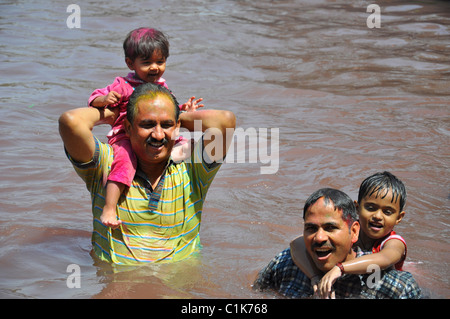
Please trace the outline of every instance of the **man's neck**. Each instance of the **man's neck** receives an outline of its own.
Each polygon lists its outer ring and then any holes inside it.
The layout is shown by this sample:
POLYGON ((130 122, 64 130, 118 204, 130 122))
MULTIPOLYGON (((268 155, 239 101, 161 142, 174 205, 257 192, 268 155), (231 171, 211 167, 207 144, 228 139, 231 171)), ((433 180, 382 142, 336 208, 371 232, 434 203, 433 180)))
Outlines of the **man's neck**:
POLYGON ((357 254, 356 253, 353 249, 354 248, 350 248, 350 251, 348 255, 347 254, 347 258, 342 262, 346 261, 349 261, 355 259, 357 254))
POLYGON ((170 160, 160 163, 143 163, 139 162, 139 169, 145 174, 153 189, 155 188, 158 183, 168 164, 170 160))

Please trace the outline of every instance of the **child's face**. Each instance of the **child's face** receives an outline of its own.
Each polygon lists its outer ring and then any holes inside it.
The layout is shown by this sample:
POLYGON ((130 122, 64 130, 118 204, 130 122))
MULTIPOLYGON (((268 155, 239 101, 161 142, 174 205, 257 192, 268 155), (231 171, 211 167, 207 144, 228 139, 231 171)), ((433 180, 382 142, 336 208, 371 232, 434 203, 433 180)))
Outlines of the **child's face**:
POLYGON ((379 194, 375 193, 370 196, 364 198, 358 206, 358 210, 360 221, 361 229, 369 238, 376 239, 382 238, 390 233, 393 229, 401 220, 405 214, 405 212, 400 210, 398 197, 396 202, 391 202, 392 198, 392 192, 390 189, 388 193, 383 199, 379 194))
POLYGON ((140 79, 148 83, 154 83, 160 79, 165 72, 166 64, 166 60, 159 50, 155 50, 150 58, 145 59, 141 56, 137 57, 133 62, 130 58, 126 58, 126 62, 130 70, 133 70, 140 79))

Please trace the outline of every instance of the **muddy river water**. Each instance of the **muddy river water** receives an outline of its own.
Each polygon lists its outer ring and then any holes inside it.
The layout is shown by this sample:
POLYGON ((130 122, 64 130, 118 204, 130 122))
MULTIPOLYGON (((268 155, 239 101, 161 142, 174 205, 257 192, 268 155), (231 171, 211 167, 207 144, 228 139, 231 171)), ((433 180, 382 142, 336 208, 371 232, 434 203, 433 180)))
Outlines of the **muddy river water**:
MULTIPOLYGON (((302 232, 303 224, 301 211, 306 198, 319 187, 340 188, 355 199, 361 180, 376 171, 389 170, 403 180, 408 190, 406 216, 396 229, 407 241, 408 253, 405 269, 411 272, 430 298, 450 298, 450 235, 449 230, 450 168, 450 3, 443 1, 385 1, 330 0, 234 1, 229 0, 76 1, 80 11, 78 28, 65 1, 1 1, 0 8, 1 69, 0 93, 0 298, 278 298, 271 294, 252 291, 251 285, 258 271, 302 232), (90 255, 92 226, 89 194, 65 157, 57 125, 58 116, 68 109, 84 106, 93 89, 108 85, 115 77, 128 73, 123 57, 122 43, 128 31, 141 26, 157 27, 169 36, 171 51, 164 77, 181 102, 193 95, 204 98, 205 107, 227 109, 236 113, 238 132, 248 137, 244 147, 236 147, 221 169, 209 191, 204 208, 200 235, 203 247, 199 255, 176 264, 149 265, 115 273, 95 263, 90 255), (67 285, 68 266, 73 264, 81 269, 81 288, 70 289, 67 285), (380 9, 380 26, 367 10, 369 3, 376 3, 380 9)), ((94 133, 104 141, 108 127, 96 127, 94 133)))

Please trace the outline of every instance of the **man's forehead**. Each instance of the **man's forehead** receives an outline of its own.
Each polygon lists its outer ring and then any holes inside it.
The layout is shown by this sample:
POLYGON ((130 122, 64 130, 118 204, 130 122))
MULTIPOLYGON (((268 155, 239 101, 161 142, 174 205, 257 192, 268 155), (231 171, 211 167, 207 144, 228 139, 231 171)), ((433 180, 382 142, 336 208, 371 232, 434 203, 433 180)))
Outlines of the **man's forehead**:
POLYGON ((305 216, 305 222, 309 218, 315 217, 315 218, 319 217, 326 218, 341 218, 342 216, 342 210, 338 209, 335 208, 334 203, 330 200, 328 200, 323 197, 321 197, 313 204, 307 209, 305 216))
POLYGON ((334 211, 335 209, 334 203, 329 199, 322 196, 314 203, 309 207, 308 211, 313 210, 330 210, 334 211))
POLYGON ((148 96, 144 95, 138 99, 137 104, 137 109, 138 113, 160 112, 162 111, 166 112, 170 112, 175 118, 175 111, 173 102, 167 97, 163 95, 152 96, 148 96))

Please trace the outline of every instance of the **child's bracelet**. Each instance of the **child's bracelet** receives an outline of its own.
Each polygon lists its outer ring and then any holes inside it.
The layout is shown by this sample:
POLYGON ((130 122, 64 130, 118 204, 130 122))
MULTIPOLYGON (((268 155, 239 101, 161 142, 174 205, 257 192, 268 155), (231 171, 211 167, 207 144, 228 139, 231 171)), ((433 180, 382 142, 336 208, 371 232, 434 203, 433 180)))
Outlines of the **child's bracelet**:
POLYGON ((342 262, 341 264, 340 262, 335 265, 341 270, 341 274, 344 275, 345 272, 344 267, 342 264, 342 262))

